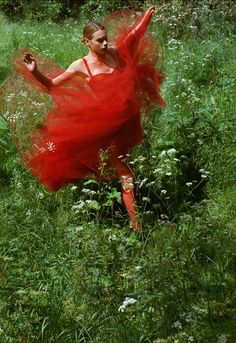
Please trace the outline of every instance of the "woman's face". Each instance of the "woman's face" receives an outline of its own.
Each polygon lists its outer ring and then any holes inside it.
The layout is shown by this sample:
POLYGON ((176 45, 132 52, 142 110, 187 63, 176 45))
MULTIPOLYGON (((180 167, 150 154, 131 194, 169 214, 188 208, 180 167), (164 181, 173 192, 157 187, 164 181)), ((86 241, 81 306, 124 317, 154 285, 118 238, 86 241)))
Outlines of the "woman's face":
POLYGON ((106 30, 99 30, 95 32, 94 32, 91 39, 89 40, 88 38, 87 44, 91 49, 91 50, 97 54, 102 54, 106 53, 108 45, 106 30))

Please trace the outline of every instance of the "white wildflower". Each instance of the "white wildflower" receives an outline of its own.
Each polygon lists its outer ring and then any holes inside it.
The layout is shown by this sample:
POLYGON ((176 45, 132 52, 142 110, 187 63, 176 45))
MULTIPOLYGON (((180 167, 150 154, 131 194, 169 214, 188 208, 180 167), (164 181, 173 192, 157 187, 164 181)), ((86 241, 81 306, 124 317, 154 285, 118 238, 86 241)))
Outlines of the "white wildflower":
POLYGON ((84 201, 80 200, 77 204, 73 205, 71 209, 76 213, 86 205, 86 203, 84 201))
POLYGON ((225 334, 221 334, 218 338, 218 343, 226 343, 227 341, 227 336, 225 334))
POLYGON ((187 182, 186 184, 189 188, 192 184, 192 182, 187 182))
POLYGON ((27 210, 26 215, 27 217, 28 215, 28 217, 32 215, 32 214, 31 210, 27 210))
POLYGON ((146 187, 149 187, 155 184, 155 181, 152 181, 148 183, 147 182, 146 187))
POLYGON ((163 189, 162 191, 161 189, 161 194, 166 194, 167 192, 167 190, 163 189))
POLYGON ((131 305, 137 302, 137 300, 133 298, 126 297, 122 304, 118 309, 119 312, 124 312, 127 306, 130 305, 131 305))
POLYGON ((83 226, 79 226, 75 228, 75 232, 78 232, 83 230, 85 228, 83 226))
POLYGON ((180 321, 177 321, 173 323, 172 327, 176 328, 181 330, 182 329, 182 325, 180 321))
POLYGON ((78 188, 78 187, 74 185, 74 186, 71 187, 71 190, 74 191, 78 188))
POLYGON ((163 150, 159 155, 159 157, 162 157, 166 155, 166 150, 163 150))
POLYGON ((38 195, 39 200, 40 199, 43 199, 44 197, 44 195, 41 191, 38 195))
POLYGON ((140 189, 148 180, 148 178, 145 178, 140 182, 139 187, 140 189))
POLYGON ((161 168, 157 168, 153 170, 153 173, 158 173, 162 171, 162 169, 161 168))
POLYGON ((26 91, 21 90, 19 94, 19 95, 23 97, 27 97, 28 96, 28 92, 26 91))
POLYGON ((111 242, 117 240, 117 237, 114 233, 112 236, 111 234, 108 238, 108 241, 111 242))
POLYGON ((96 194, 96 191, 91 190, 89 189, 83 188, 82 191, 84 193, 94 195, 92 194, 96 194))
POLYGON ((150 198, 146 197, 144 197, 143 196, 142 201, 150 202, 150 198))
POLYGON ((138 156, 138 161, 142 162, 146 160, 146 157, 142 156, 138 156))
POLYGON ((172 174, 171 172, 168 172, 164 175, 169 176, 173 175, 172 174))
POLYGON ((137 271, 141 270, 142 267, 138 265, 139 266, 135 266, 135 270, 137 271))

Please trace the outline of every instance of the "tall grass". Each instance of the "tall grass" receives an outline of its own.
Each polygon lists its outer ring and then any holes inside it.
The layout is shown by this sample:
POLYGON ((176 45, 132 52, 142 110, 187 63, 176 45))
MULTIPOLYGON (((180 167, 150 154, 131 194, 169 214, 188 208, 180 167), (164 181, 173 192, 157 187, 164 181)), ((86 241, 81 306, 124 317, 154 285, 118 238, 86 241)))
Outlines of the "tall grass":
MULTIPOLYGON (((128 218, 120 201, 119 184, 116 180, 109 183, 87 180, 76 185, 70 185, 56 193, 48 193, 22 165, 6 126, 5 112, 25 105, 26 99, 20 101, 17 87, 5 81, 1 89, 0 154, 1 187, 0 191, 1 247, 0 279, 1 285, 0 316, 0 342, 5 343, 76 343, 80 342, 101 343, 144 343, 234 342, 236 337, 235 324, 235 214, 235 151, 234 147, 235 89, 235 38, 231 22, 227 21, 228 9, 223 13, 226 21, 219 21, 218 11, 199 6, 194 20, 178 1, 163 8, 156 16, 152 26, 165 48, 165 68, 166 80, 163 86, 163 94, 167 102, 165 110, 153 109, 145 126, 146 142, 131 153, 130 162, 135 171, 137 200, 144 232, 139 235, 128 231, 128 218)), ((82 23, 71 19, 59 25, 54 23, 11 23, 1 16, 0 27, 2 32, 0 45, 1 55, 1 82, 10 74, 12 56, 20 46, 26 46, 49 57, 64 67, 84 53, 80 44, 82 23)))

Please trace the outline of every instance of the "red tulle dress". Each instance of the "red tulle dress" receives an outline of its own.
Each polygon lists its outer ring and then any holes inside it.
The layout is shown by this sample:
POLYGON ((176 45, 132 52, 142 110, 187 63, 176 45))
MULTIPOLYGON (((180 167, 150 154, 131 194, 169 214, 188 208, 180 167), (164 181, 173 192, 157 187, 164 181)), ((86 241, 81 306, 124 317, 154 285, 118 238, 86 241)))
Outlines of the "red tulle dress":
MULTIPOLYGON (((143 16, 127 12, 115 12, 104 20, 104 24, 109 37, 116 48, 119 61, 117 68, 109 74, 90 75, 89 81, 78 76, 70 79, 62 85, 50 88, 50 94, 53 100, 53 105, 41 122, 35 122, 35 127, 31 127, 27 136, 27 144, 20 143, 19 134, 15 133, 16 140, 24 164, 49 190, 54 191, 69 183, 75 183, 92 175, 99 178, 109 178, 118 176, 101 171, 101 159, 105 152, 109 154, 126 155, 133 146, 141 143, 143 138, 143 129, 141 125, 141 114, 147 112, 151 105, 155 104, 164 105, 164 101, 160 95, 160 85, 163 80, 163 76, 156 68, 158 53, 156 38, 146 31, 150 17, 140 26, 143 16), (133 20, 133 25, 129 26, 133 20)), ((29 73, 22 60, 22 52, 14 58, 17 74, 24 77, 28 82, 42 92, 49 92, 29 73)), ((64 71, 46 58, 40 66, 40 57, 36 56, 39 69, 49 77, 53 77, 64 71)), ((15 119, 12 123, 13 132, 17 125, 15 119)), ((27 131, 24 127, 19 132, 27 131)))

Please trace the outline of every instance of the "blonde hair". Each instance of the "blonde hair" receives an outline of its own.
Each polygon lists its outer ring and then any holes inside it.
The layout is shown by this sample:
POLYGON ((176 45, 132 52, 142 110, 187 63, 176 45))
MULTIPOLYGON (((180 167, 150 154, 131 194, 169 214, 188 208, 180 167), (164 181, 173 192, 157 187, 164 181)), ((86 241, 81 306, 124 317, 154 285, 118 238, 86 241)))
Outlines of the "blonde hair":
POLYGON ((90 21, 84 26, 83 33, 83 37, 82 42, 85 42, 85 38, 90 39, 91 39, 94 32, 101 30, 105 30, 105 27, 101 24, 95 21, 90 21))

